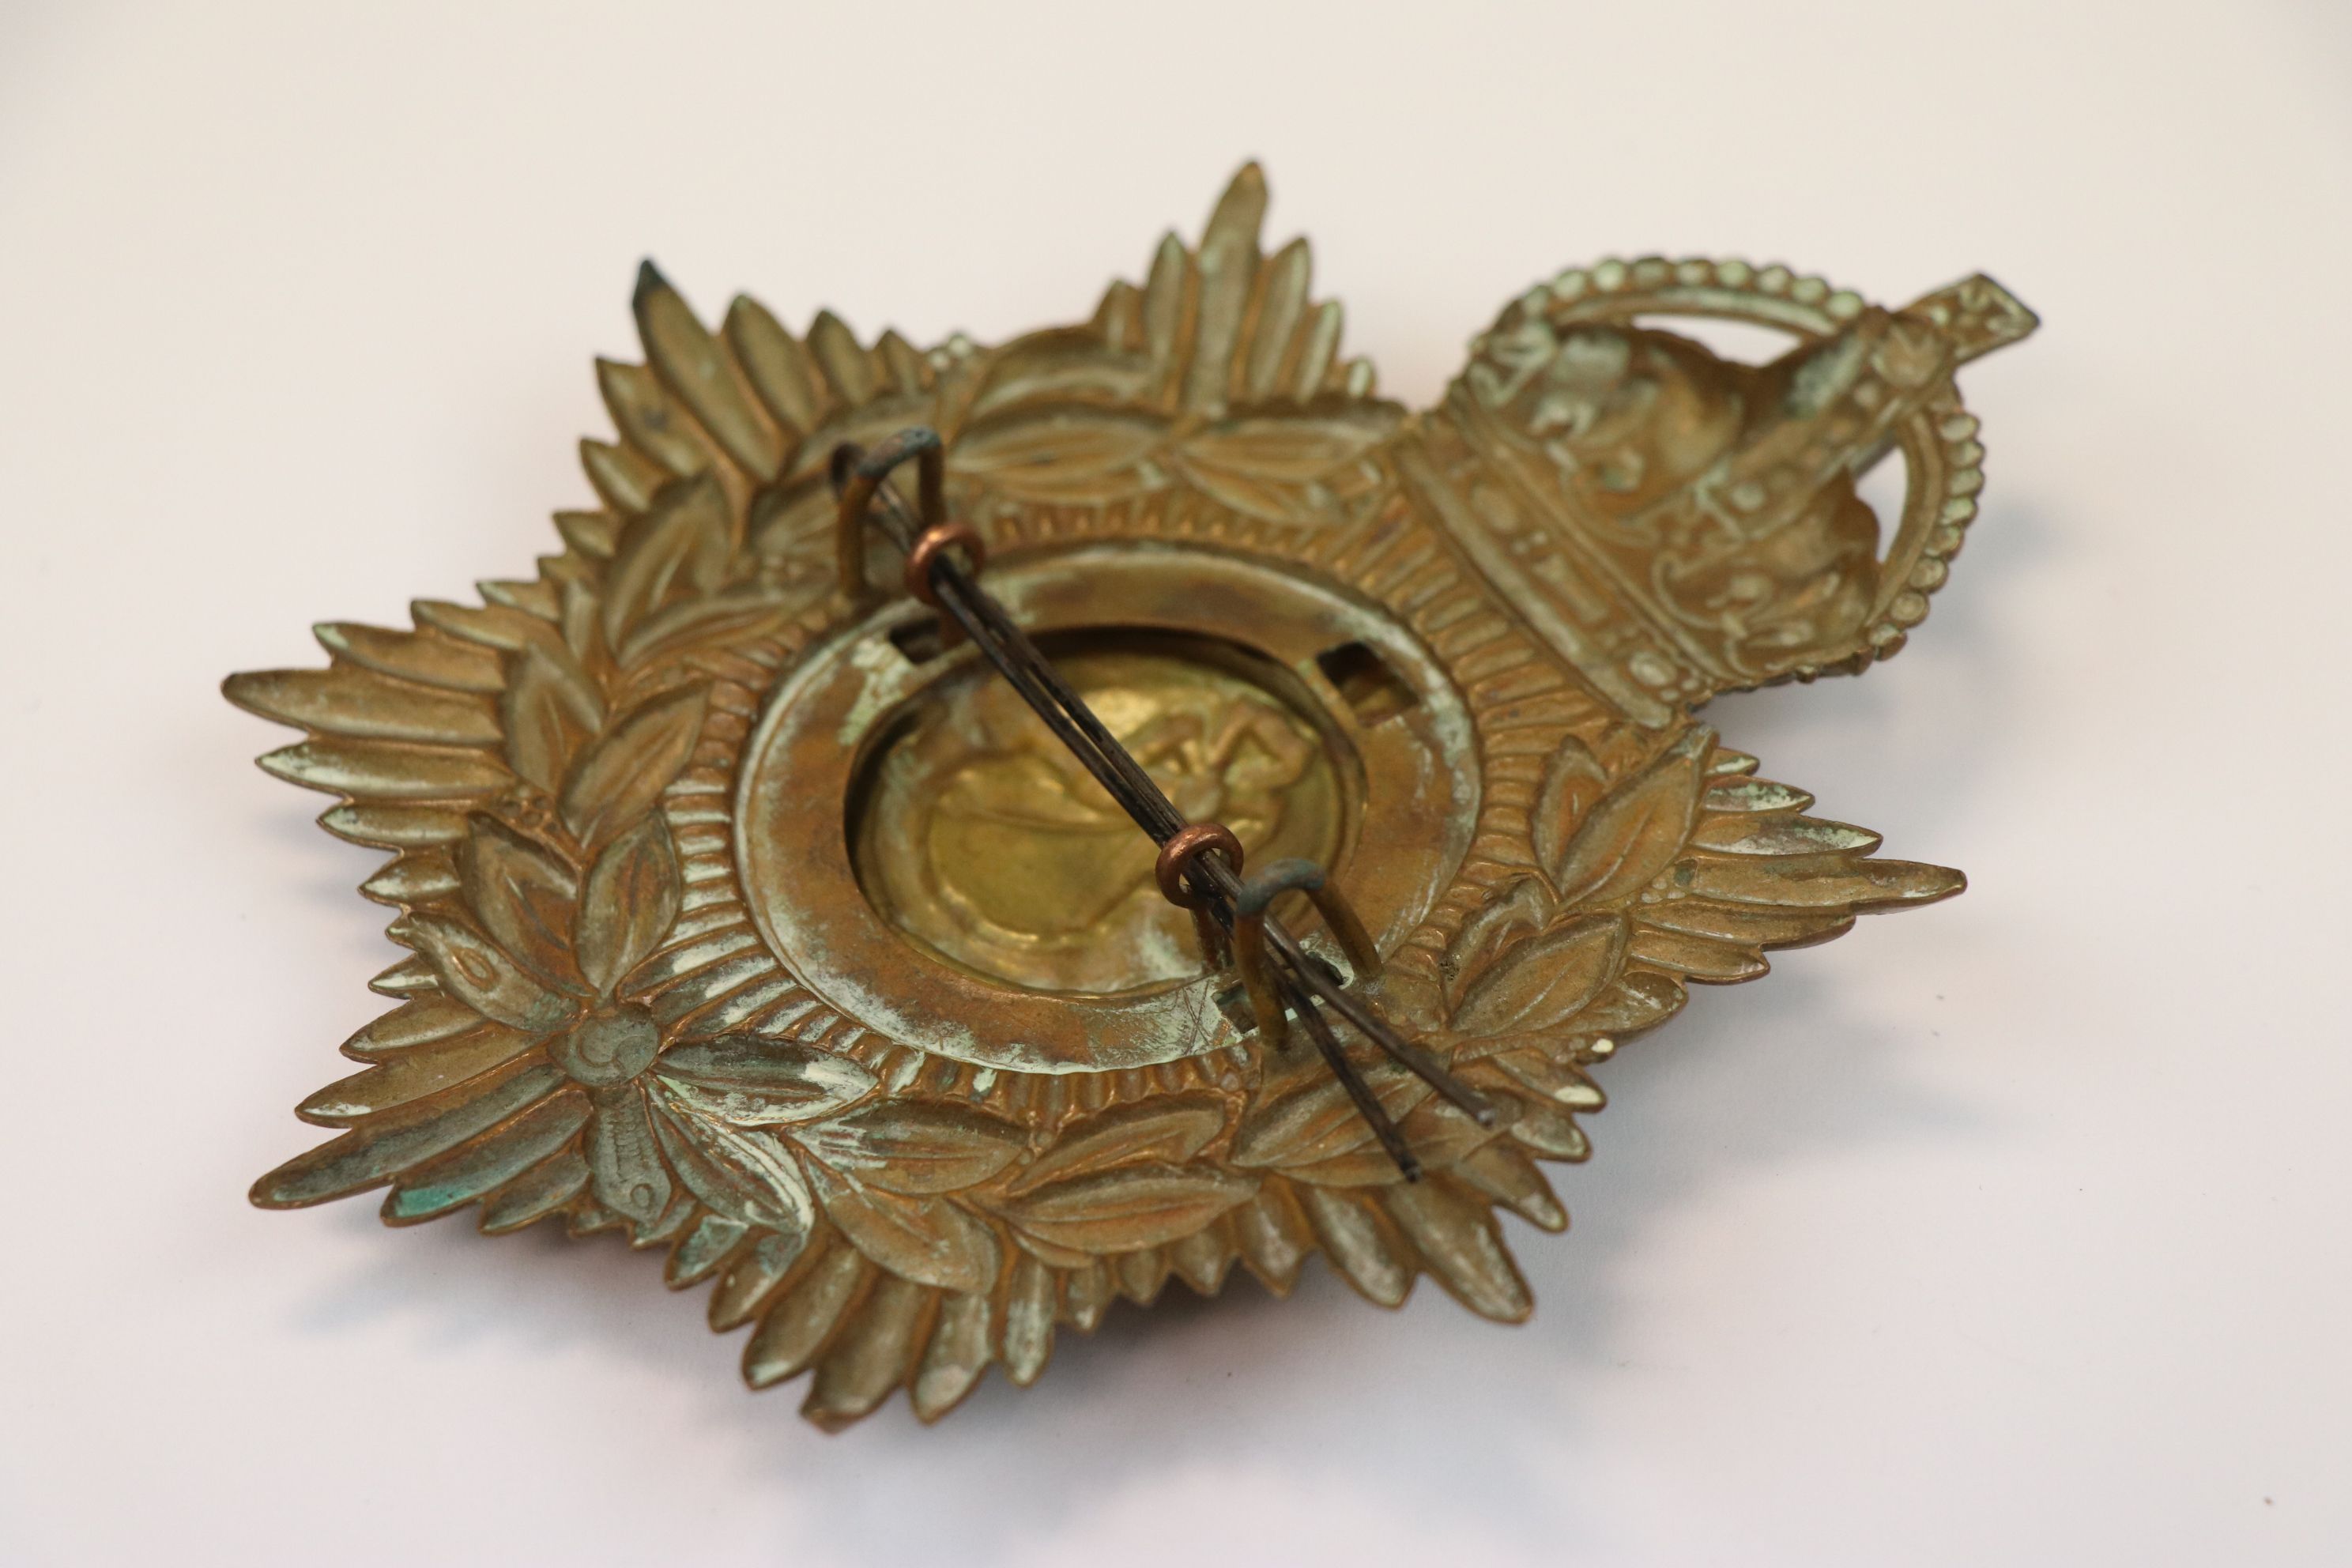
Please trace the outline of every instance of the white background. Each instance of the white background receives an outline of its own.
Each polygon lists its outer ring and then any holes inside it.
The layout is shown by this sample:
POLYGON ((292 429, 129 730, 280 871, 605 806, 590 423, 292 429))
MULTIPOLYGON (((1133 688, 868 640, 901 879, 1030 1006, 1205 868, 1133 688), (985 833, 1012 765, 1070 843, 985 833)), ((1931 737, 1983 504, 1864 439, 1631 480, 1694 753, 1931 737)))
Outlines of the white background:
POLYGON ((2352 21, 2339 4, 1349 5, 778 6, 0 6, 0 1095, 11 1235, 0 1305, 0 1558, 11 1563, 2352 1563, 2352 1031, 2343 1019, 2347 856, 2346 366, 2352 328, 2352 21), (796 323, 830 303, 861 331, 993 337, 1078 317, 1175 222, 1191 235, 1244 155, 1266 161, 1274 240, 1301 230, 1392 394, 1426 403, 1502 301, 1567 263, 1654 251, 1785 259, 1893 303, 1983 268, 2044 315, 2042 334, 1964 373, 1992 455, 1985 513, 1913 648, 1867 677, 1721 702, 1727 737, 1904 855, 1967 868, 1970 894, 1783 959, 1762 984, 1713 992, 1608 1068, 1592 1163, 1561 1173, 1572 1233, 1511 1231, 1541 1305, 1527 1328, 1490 1327, 1430 1288, 1385 1315, 1315 1270, 1297 1295, 1121 1309, 1024 1394, 996 1375, 942 1427, 919 1429, 903 1405, 835 1439, 736 1382, 739 1348, 617 1243, 379 1228, 368 1200, 289 1215, 247 1208, 248 1181, 313 1138, 288 1108, 341 1068, 332 1046, 382 1006, 362 983, 394 955, 353 887, 373 862, 308 826, 320 805, 248 765, 283 735, 219 700, 224 672, 318 662, 312 619, 402 620, 405 600, 529 569, 554 508, 587 503, 573 439, 604 430, 589 356, 635 357, 626 298, 646 252, 713 319, 740 288, 796 323))

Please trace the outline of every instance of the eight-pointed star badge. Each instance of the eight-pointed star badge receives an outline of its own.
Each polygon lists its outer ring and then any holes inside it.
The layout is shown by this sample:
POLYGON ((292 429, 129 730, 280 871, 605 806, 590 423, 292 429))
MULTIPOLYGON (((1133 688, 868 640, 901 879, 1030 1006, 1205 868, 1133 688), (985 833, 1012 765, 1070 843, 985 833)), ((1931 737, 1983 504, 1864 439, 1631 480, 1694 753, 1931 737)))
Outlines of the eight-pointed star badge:
POLYGON ((549 1221, 664 1252, 672 1287, 710 1282, 713 1327, 752 1326, 742 1365, 754 1387, 812 1373, 804 1414, 838 1428, 904 1389, 926 1421, 961 1401, 993 1363, 1024 1385, 1043 1373, 1058 1327, 1091 1330, 1118 1296, 1149 1304, 1173 1276, 1213 1295, 1237 1263, 1279 1296, 1318 1253, 1363 1296, 1393 1307, 1425 1272, 1475 1313, 1513 1322, 1531 1310, 1496 1211, 1553 1231, 1568 1223, 1540 1164, 1585 1159, 1596 1063, 1683 1005, 1688 986, 1759 977, 1769 948, 1826 941, 1861 914, 1957 892, 1958 873, 1876 857, 1877 835, 1824 818, 1690 715, 1716 692, 1865 668, 1920 623, 1975 510, 1983 454, 1953 379, 1961 363, 2030 332, 2034 318, 1982 276, 1892 310, 1785 268, 1655 258, 1569 269, 1509 303, 1435 407, 1415 414, 1376 395, 1370 365, 1341 355, 1339 305, 1314 299, 1305 243, 1262 251, 1263 177, 1245 167, 1192 247, 1171 235, 1084 321, 989 346, 859 340, 829 313, 796 335, 747 298, 710 329, 648 265, 635 296, 646 363, 597 366, 619 438, 581 447, 598 507, 556 515, 562 550, 471 604, 418 601, 412 629, 321 625, 328 668, 232 677, 230 700, 308 732, 262 765, 339 798, 322 826, 393 857, 365 885, 405 954, 373 984, 398 1004, 343 1045, 362 1066, 299 1109, 338 1135, 260 1179, 257 1204, 301 1206, 381 1186, 391 1224, 466 1211, 493 1234, 549 1221), (1486 1121, 1358 1040, 1347 1060, 1418 1161, 1412 1181, 1315 1050, 1265 1045, 1155 882, 1151 848, 1039 721, 919 603, 845 591, 830 455, 919 425, 940 433, 949 510, 984 539, 989 588, 1179 811, 1227 825, 1241 851, 1327 866, 1379 948, 1378 1007, 1494 1111, 1486 1121), (1742 364, 1657 323, 1685 316, 1777 328, 1787 352, 1742 364), (1909 489, 1883 531, 1856 479, 1899 452, 1909 489))

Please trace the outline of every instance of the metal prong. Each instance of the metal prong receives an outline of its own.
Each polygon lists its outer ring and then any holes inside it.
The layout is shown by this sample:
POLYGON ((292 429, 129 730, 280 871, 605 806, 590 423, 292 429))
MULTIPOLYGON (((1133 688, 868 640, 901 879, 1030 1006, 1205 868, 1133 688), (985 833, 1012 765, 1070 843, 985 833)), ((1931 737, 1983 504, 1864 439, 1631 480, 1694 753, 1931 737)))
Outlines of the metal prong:
POLYGON ((876 496, 891 472, 911 457, 919 461, 919 514, 926 528, 936 528, 944 520, 944 458, 938 435, 928 428, 913 427, 895 434, 869 451, 845 441, 835 448, 829 460, 829 477, 837 496, 835 542, 837 577, 842 593, 853 602, 864 598, 870 590, 865 569, 865 522, 876 496))
POLYGON ((1423 1173, 1420 1164, 1387 1111, 1347 1057, 1329 1026, 1307 995, 1295 997, 1301 1020, 1332 1073, 1340 1080, 1349 1098, 1404 1179, 1417 1183, 1423 1173))

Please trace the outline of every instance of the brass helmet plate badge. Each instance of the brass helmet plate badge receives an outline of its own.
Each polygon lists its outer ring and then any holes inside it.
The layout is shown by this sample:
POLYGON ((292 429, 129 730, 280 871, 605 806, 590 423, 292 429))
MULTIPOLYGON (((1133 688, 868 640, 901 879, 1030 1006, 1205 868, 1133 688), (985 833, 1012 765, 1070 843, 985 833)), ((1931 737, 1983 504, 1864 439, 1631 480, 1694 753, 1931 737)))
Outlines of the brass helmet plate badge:
MULTIPOLYGON (((647 363, 598 366, 619 439, 582 444, 598 509, 557 515, 562 550, 472 605, 419 601, 411 630, 321 626, 329 668, 233 676, 230 700, 308 732, 262 765, 339 798, 322 825, 394 857, 365 886, 406 954, 373 983, 398 1004, 343 1046, 362 1066, 299 1108, 339 1135, 260 1179, 256 1203, 295 1207, 382 1186, 394 1225, 468 1209, 486 1233, 549 1221, 664 1250, 673 1287, 710 1281, 713 1327, 752 1326, 743 1372, 755 1387, 812 1373, 803 1413, 839 1428, 905 1389, 926 1421, 956 1405, 995 1363, 1018 1384, 1042 1373, 1058 1326, 1091 1331, 1117 1297, 1150 1303, 1173 1275, 1207 1295, 1238 1265, 1281 1295, 1316 1253, 1372 1301, 1395 1306, 1425 1272, 1475 1312, 1511 1322, 1531 1310, 1496 1211, 1557 1231, 1568 1221, 1539 1164, 1585 1159, 1595 1064, 1682 1006, 1687 985, 1758 977, 1766 949, 1832 938, 1856 916, 1957 892, 1958 873, 1876 857, 1876 835, 1822 818, 1691 716, 1717 692, 1864 668, 1919 625, 1975 510, 1983 456, 1954 374, 2036 322, 1981 276, 1892 310, 1779 266, 1651 258, 1570 269, 1508 305, 1436 406, 1417 415, 1376 395, 1370 364, 1340 355, 1340 307, 1312 298, 1305 243, 1263 251, 1264 180, 1253 165, 1234 180, 1196 247, 1168 237, 1139 283, 1114 282, 1089 320, 992 347, 859 341, 830 313, 796 336, 747 299, 711 331, 648 265, 635 300, 647 363), (1244 859, 1320 867, 1379 952, 1354 979, 1428 1070, 1349 1037, 1339 1060, 1266 1039, 1231 975, 1202 964, 1210 929, 1162 895, 1151 844, 973 646, 922 603, 846 590, 834 457, 915 426, 939 432, 947 512, 985 542, 985 585, 1183 819, 1223 824, 1244 859), (1708 317, 1777 328, 1788 352, 1746 365, 1658 323, 1708 317), (1898 454, 1909 488, 1883 531, 1856 479, 1898 454)), ((1317 928, 1306 963, 1340 975, 1339 950, 1317 928)), ((865 576, 888 582, 898 563, 877 538, 865 576)))

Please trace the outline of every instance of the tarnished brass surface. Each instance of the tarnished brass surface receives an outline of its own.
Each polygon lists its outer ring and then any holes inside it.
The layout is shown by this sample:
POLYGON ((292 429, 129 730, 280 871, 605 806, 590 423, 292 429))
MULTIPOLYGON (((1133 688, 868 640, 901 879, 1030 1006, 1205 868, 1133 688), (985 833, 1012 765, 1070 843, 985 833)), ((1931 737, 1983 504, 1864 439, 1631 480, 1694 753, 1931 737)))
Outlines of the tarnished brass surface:
MULTIPOLYGON (((711 764, 710 784, 737 796, 734 844, 745 913, 800 988, 872 1034, 977 1069, 1061 1075, 1150 1068, 1224 1052, 1230 1045, 1180 912, 1135 907, 1135 963, 1091 988, 1024 987, 1003 970, 1051 960, 970 926, 915 932, 964 949, 964 962, 944 961, 939 945, 907 942, 913 920, 873 862, 871 803, 889 806, 886 775, 906 744, 904 724, 957 723, 993 708, 996 688, 971 651, 909 660, 893 636, 929 626, 929 615, 902 603, 887 605, 794 660, 771 693, 748 744, 711 764)), ((1036 637, 1160 647, 1159 665, 1245 690, 1314 737, 1341 815, 1313 826, 1376 932, 1398 943, 1425 921, 1471 846, 1481 782, 1468 708, 1433 657, 1376 604, 1262 557, 1129 538, 1010 555, 990 572, 991 588, 1036 637), (1322 669, 1319 655, 1334 647, 1360 648, 1390 679, 1369 723, 1322 669), (1386 832, 1358 831, 1373 783, 1386 804, 1386 832)), ((1074 839, 1058 871, 1085 876, 1084 844, 1074 839)), ((955 873, 969 882, 995 874, 992 867, 964 866, 955 873)), ((895 854, 908 858, 928 847, 895 838, 895 854)), ((1098 792, 1076 798, 1115 809, 1098 792)))
MULTIPOLYGON (((1153 877, 1156 848, 1010 688, 983 669, 969 668, 940 700, 922 705, 876 761, 856 822, 859 882, 893 923, 965 966, 1033 990, 1115 992, 1192 979, 1202 971, 1187 915, 1160 897, 1153 877)), ((1248 852, 1331 858, 1348 814, 1337 763, 1318 730, 1244 675, 1187 646, 1115 640, 1055 652, 1066 676, 1190 818, 1225 821, 1248 852)))
POLYGON ((263 765, 340 798, 323 825, 394 856, 366 885, 407 954, 374 984, 401 1003, 344 1045, 363 1066, 299 1108, 341 1134, 261 1179, 254 1201, 285 1207, 385 1185, 394 1224, 472 1207, 486 1232, 551 1219, 666 1250, 674 1286, 714 1279, 713 1325, 754 1325, 743 1368, 755 1387, 813 1372, 805 1414, 833 1428, 906 1388, 925 1420, 958 1404, 993 1362, 1024 1384, 1042 1373, 1057 1325, 1091 1330, 1116 1296, 1150 1301, 1172 1272, 1205 1294, 1238 1262, 1280 1294, 1317 1251, 1371 1300, 1395 1305, 1424 1271, 1476 1312, 1515 1321, 1531 1306, 1494 1212, 1566 1226, 1538 1162, 1584 1159, 1594 1064, 1681 1007, 1687 985, 1759 976, 1765 949, 1834 937, 1858 914, 1951 894, 1958 873, 1875 858, 1876 835, 1823 819, 1689 715, 1716 691, 1861 668, 1903 646, 1973 517, 1983 458, 1953 373, 2034 323, 1999 286, 1977 277, 1894 311, 1782 268, 1653 258, 1570 269, 1507 306, 1436 407, 1416 416, 1375 396, 1370 365, 1339 356, 1339 307, 1312 300, 1304 243, 1261 251, 1264 184, 1254 166, 1234 181, 1197 248, 1167 238, 1140 284, 1114 283, 1089 321, 1003 344, 861 342, 828 314, 797 336, 746 299, 711 332, 649 267, 635 299, 648 363, 598 366, 620 440, 582 447, 601 507, 557 516, 563 551, 474 605, 420 601, 413 631, 321 626, 330 668, 232 677, 231 700, 309 732, 263 765), (1188 812, 1233 825, 1255 863, 1300 855, 1328 865, 1382 955, 1377 1005, 1504 1113, 1484 1129, 1385 1059, 1362 1069, 1430 1174, 1405 1184, 1314 1053, 1237 1035, 1201 970, 1190 920, 1157 895, 1150 845, 919 605, 841 591, 826 455, 916 424, 942 433, 949 506, 985 539, 988 582, 1188 812), (1779 327, 1792 347, 1768 365, 1736 364, 1657 323, 1680 315, 1779 327), (1885 539, 1854 479, 1892 453, 1910 482, 1885 539))

